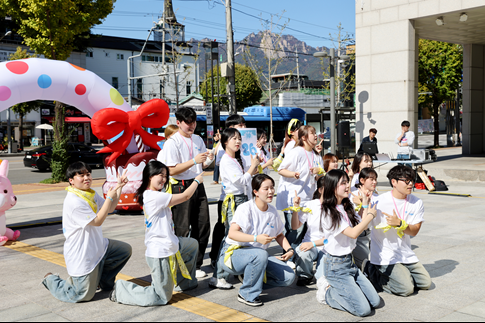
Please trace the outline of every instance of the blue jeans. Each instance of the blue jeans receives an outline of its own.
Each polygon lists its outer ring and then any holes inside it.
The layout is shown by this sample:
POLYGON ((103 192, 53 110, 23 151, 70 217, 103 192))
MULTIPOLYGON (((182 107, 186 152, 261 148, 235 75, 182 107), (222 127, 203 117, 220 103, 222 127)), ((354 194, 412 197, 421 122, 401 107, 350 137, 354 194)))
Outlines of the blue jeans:
MULTIPOLYGON (((410 155, 408 154, 398 154, 397 157, 397 159, 409 159, 410 157, 410 155)), ((399 165, 402 165, 412 168, 412 164, 409 164, 399 163, 399 165)))
POLYGON ((430 288, 432 282, 429 274, 422 264, 418 262, 413 264, 378 265, 374 265, 369 263, 368 268, 369 278, 370 280, 378 291, 382 291, 400 296, 406 297, 414 293, 415 287, 422 290, 426 290, 430 288))
POLYGON ((87 275, 79 277, 70 277, 66 280, 63 280, 59 277, 55 275, 50 275, 44 279, 42 283, 51 293, 54 297, 63 302, 74 303, 89 301, 94 297, 98 286, 104 291, 108 291, 112 290, 115 284, 115 278, 128 261, 132 253, 132 249, 130 245, 126 243, 114 240, 109 240, 109 244, 106 252, 103 258, 93 271, 87 275))
POLYGON ((219 165, 215 165, 214 171, 213 174, 213 178, 214 182, 219 182, 220 172, 220 167, 219 165))
POLYGON ((301 251, 300 246, 298 246, 296 250, 295 262, 296 266, 296 273, 297 277, 307 278, 311 278, 315 277, 317 280, 324 275, 323 256, 324 258, 325 253, 317 248, 313 248, 307 251, 301 251), (317 261, 316 271, 315 276, 313 273, 313 267, 314 261, 317 261))
MULTIPOLYGON (((232 209, 229 204, 226 216, 226 222, 224 223, 225 227, 225 234, 220 246, 219 250, 221 250, 225 242, 224 242, 226 237, 227 237, 234 214, 232 213, 232 209)), ((225 272, 218 264, 216 261, 213 276, 219 279, 223 278, 227 280, 229 276, 229 273, 225 272)), ((245 195, 237 195, 234 197, 235 203, 235 212, 239 206, 244 203, 248 201, 248 197, 245 195)))
POLYGON ((351 254, 344 256, 334 256, 326 254, 324 258, 325 275, 330 286, 326 293, 326 303, 333 308, 351 313, 353 315, 360 317, 364 317, 371 314, 372 309, 380 305, 380 298, 373 286, 370 282, 353 263, 351 254))
MULTIPOLYGON (((115 298, 118 303, 129 305, 142 306, 146 307, 151 306, 165 305, 171 300, 174 288, 174 285, 169 263, 169 258, 154 258, 146 257, 147 263, 151 270, 152 283, 151 286, 145 287, 127 281, 117 280, 115 288, 115 298)), ((190 274, 192 280, 184 278, 177 267, 177 278, 178 286, 176 290, 185 291, 197 288, 198 282, 195 276, 198 251, 198 243, 195 239, 179 237, 179 249, 183 260, 190 274)))
MULTIPOLYGON (((285 236, 293 249, 297 250, 296 249, 301 243, 307 231, 307 225, 305 222, 302 226, 296 230, 291 229, 292 212, 284 212, 285 220, 285 236)), ((293 261, 294 257, 293 257, 289 260, 293 261)))
POLYGON ((240 295, 244 297, 247 301, 254 301, 261 293, 263 289, 263 281, 265 272, 267 277, 267 282, 264 286, 265 288, 274 287, 286 287, 291 285, 294 281, 295 275, 292 269, 282 261, 268 255, 267 251, 259 248, 247 247, 235 250, 231 258, 232 264, 232 269, 226 266, 224 262, 225 251, 228 249, 229 245, 225 244, 221 250, 221 254, 219 260, 219 266, 232 275, 237 275, 244 274, 244 281, 239 291, 240 295))

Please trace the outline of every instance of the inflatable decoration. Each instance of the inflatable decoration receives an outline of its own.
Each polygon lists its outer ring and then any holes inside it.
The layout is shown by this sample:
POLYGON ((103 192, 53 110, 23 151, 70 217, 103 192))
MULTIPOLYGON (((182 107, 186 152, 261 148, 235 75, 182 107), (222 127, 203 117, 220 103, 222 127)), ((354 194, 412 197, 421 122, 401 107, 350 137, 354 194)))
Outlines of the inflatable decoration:
MULTIPOLYGON (((0 112, 16 104, 36 100, 59 101, 77 108, 92 118, 93 133, 104 140, 114 138, 122 134, 117 140, 109 140, 108 145, 101 152, 112 154, 105 159, 105 168, 107 180, 103 188, 105 195, 110 185, 110 180, 120 171, 134 167, 138 169, 143 166, 150 160, 156 158, 159 149, 155 142, 164 139, 145 132, 141 127, 162 127, 167 123, 169 115, 169 109, 165 101, 157 99, 146 103, 136 111, 132 110, 118 91, 109 84, 92 72, 67 62, 36 58, 31 58, 0 63, 0 112), (154 149, 145 152, 145 145, 154 149), (137 158, 133 158, 141 153, 137 158)), ((133 170, 132 177, 127 177, 133 182, 123 188, 123 201, 118 205, 118 209, 128 209, 133 208, 132 192, 139 185, 138 172, 133 170), (129 207, 123 206, 124 202, 130 203, 129 207)))
POLYGON ((0 246, 2 246, 9 240, 16 241, 20 235, 20 231, 14 231, 6 227, 6 219, 5 212, 15 206, 17 202, 17 198, 13 193, 13 191, 11 183, 7 177, 8 175, 9 165, 7 160, 2 160, 0 166, 0 193, 0 213, 0 246))

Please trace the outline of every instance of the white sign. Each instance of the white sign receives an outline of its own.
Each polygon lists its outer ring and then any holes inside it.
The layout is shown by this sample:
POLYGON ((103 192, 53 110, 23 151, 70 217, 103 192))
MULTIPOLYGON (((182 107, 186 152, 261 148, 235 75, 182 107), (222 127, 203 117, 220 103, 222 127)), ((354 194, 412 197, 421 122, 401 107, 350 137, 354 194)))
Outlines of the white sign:
POLYGON ((206 124, 209 125, 213 124, 213 117, 212 108, 212 104, 207 104, 206 107, 206 124))
POLYGON ((255 156, 258 153, 256 144, 257 142, 257 130, 255 129, 245 128, 247 129, 238 129, 241 134, 242 138, 241 154, 241 158, 245 161, 245 164, 248 168, 251 164, 251 155, 255 156))

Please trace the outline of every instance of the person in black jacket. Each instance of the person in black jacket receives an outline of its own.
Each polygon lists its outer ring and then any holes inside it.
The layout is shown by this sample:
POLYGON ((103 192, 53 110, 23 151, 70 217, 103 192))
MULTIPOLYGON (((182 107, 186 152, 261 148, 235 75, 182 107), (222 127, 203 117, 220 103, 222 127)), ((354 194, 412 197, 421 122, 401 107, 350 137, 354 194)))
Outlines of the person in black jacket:
POLYGON ((377 134, 377 130, 374 128, 373 128, 369 130, 369 136, 363 138, 362 142, 358 151, 359 152, 364 152, 363 148, 363 144, 366 143, 375 143, 376 147, 376 153, 379 153, 377 146, 377 140, 376 136, 377 134))

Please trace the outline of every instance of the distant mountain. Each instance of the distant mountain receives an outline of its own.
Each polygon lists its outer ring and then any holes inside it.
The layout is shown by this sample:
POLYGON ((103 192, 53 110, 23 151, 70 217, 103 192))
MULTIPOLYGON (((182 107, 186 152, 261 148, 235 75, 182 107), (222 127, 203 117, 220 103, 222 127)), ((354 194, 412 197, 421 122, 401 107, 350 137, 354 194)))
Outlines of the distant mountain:
MULTIPOLYGON (((289 73, 291 70, 295 74, 297 73, 296 64, 296 52, 298 49, 299 57, 299 65, 300 75, 307 75, 310 80, 323 80, 322 69, 320 63, 320 59, 313 57, 313 53, 321 51, 328 51, 327 47, 319 47, 315 48, 310 46, 291 35, 283 35, 280 40, 279 45, 279 51, 272 53, 281 57, 285 57, 278 67, 277 74, 289 73)), ((267 72, 267 63, 270 52, 266 50, 269 37, 276 37, 276 35, 265 32, 259 32, 258 34, 253 33, 245 37, 243 40, 235 42, 235 53, 242 53, 236 56, 236 63, 246 65, 243 54, 249 46, 251 55, 257 60, 262 68, 267 72)), ((223 62, 227 61, 226 43, 219 43, 219 53, 222 57, 223 62)), ((200 70, 202 76, 205 69, 203 58, 200 58, 200 70)), ((196 42, 199 40, 191 39, 190 42, 196 42)), ((328 64, 328 60, 324 60, 326 67, 328 64)), ((200 41, 210 41, 210 39, 203 39, 200 41)))

